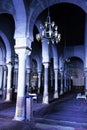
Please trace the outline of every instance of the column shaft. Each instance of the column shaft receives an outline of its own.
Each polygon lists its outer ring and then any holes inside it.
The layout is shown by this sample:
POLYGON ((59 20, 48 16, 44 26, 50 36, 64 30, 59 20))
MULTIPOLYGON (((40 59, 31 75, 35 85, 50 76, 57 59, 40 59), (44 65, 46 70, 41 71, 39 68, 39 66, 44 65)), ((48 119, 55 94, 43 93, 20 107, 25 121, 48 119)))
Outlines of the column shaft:
POLYGON ((61 83, 60 94, 61 96, 63 93, 63 71, 60 72, 61 76, 61 83))
POLYGON ((15 118, 13 119, 17 120, 21 120, 19 121, 24 120, 24 105, 25 91, 25 61, 26 57, 25 53, 25 49, 23 50, 21 50, 18 54, 19 58, 19 62, 18 77, 18 85, 17 96, 16 109, 15 118))
POLYGON ((7 66, 8 71, 7 80, 7 88, 6 101, 11 101, 12 99, 12 91, 11 84, 12 72, 12 67, 11 63, 8 63, 7 66))
POLYGON ((38 72, 38 93, 40 93, 41 81, 41 72, 38 72))
POLYGON ((44 86, 43 99, 43 103, 48 104, 49 103, 48 99, 49 101, 48 96, 48 63, 47 63, 45 64, 44 65, 44 86))
POLYGON ((54 70, 55 76, 55 81, 54 94, 54 98, 58 98, 59 97, 58 94, 58 69, 56 69, 54 70))

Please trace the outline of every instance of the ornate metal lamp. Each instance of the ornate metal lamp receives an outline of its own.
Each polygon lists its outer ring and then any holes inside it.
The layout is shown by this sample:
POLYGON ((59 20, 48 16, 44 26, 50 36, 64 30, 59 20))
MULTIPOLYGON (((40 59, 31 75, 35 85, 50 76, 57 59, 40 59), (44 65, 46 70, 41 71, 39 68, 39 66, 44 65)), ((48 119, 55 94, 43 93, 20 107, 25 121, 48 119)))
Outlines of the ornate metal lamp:
POLYGON ((51 23, 51 18, 49 12, 49 6, 48 9, 48 13, 47 20, 46 20, 44 25, 40 24, 40 31, 41 29, 40 34, 36 34, 36 38, 38 41, 43 38, 48 39, 48 45, 49 43, 52 44, 56 44, 54 43, 58 44, 56 43, 60 42, 61 38, 61 34, 58 33, 58 26, 54 24, 56 23, 53 21, 51 23))

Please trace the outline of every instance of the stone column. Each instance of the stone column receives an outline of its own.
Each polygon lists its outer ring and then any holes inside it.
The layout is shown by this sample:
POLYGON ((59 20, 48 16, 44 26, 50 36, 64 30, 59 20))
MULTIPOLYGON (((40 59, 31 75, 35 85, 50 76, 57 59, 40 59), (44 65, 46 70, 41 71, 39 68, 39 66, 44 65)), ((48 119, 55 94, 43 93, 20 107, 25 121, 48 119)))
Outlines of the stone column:
POLYGON ((26 48, 21 48, 23 49, 17 49, 16 52, 18 55, 19 60, 18 75, 18 83, 17 96, 16 107, 16 111, 14 119, 17 120, 21 121, 24 120, 24 105, 25 91, 25 67, 26 53, 26 48))
POLYGON ((19 35, 21 37, 16 37, 16 40, 15 51, 18 56, 18 64, 19 62, 18 67, 18 84, 17 93, 16 108, 14 119, 15 120, 21 121, 25 119, 25 114, 24 116, 25 108, 25 78, 26 64, 26 56, 29 55, 30 55, 31 51, 31 47, 30 49, 28 45, 30 45, 29 40, 25 37, 23 37, 19 35))
POLYGON ((65 73, 64 78, 64 92, 67 92, 67 77, 65 73))
POLYGON ((27 88, 25 89, 27 89, 27 93, 30 92, 31 92, 31 88, 30 81, 30 77, 31 69, 30 68, 26 68, 26 84, 27 88))
POLYGON ((41 72, 38 72, 38 95, 40 93, 41 81, 41 72))
POLYGON ((85 94, 87 97, 87 69, 86 67, 84 73, 85 79, 84 77, 85 81, 85 94))
POLYGON ((69 76, 69 91, 71 91, 71 78, 69 76))
POLYGON ((54 77, 53 79, 53 73, 51 73, 51 91, 53 87, 53 81, 54 77))
POLYGON ((59 97, 58 92, 58 69, 54 69, 55 78, 55 82, 54 93, 54 98, 58 98, 59 97))
POLYGON ((42 64, 44 65, 44 87, 43 98, 43 102, 44 104, 48 104, 49 103, 48 92, 48 69, 49 63, 47 62, 42 64))
POLYGON ((4 70, 3 83, 3 99, 7 98, 6 97, 6 87, 7 83, 6 85, 7 81, 7 67, 5 65, 3 66, 4 70))
POLYGON ((87 96, 87 14, 85 14, 85 27, 84 40, 85 43, 84 46, 85 57, 84 64, 84 68, 85 80, 85 86, 84 84, 85 88, 85 93, 87 96))
POLYGON ((60 71, 61 79, 60 78, 61 82, 61 84, 60 87, 61 85, 60 90, 60 95, 64 94, 63 93, 63 71, 60 71))
POLYGON ((17 92, 18 82, 18 69, 16 67, 14 70, 14 85, 15 89, 14 87, 15 91, 16 92, 17 92))
POLYGON ((11 86, 12 76, 12 63, 10 62, 8 63, 7 64, 8 73, 7 76, 7 88, 6 101, 11 101, 12 99, 12 90, 11 86))
POLYGON ((3 82, 3 67, 4 66, 0 65, 0 96, 2 94, 2 90, 3 82))

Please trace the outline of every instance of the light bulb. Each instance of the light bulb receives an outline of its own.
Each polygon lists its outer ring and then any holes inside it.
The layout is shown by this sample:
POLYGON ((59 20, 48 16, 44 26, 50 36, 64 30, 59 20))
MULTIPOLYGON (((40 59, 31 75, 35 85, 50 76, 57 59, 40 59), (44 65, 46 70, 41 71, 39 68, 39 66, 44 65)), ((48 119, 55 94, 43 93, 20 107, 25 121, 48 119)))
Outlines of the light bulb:
POLYGON ((45 27, 47 28, 48 24, 47 20, 45 23, 45 27))
POLYGON ((52 44, 54 44, 54 40, 52 40, 52 44))
POLYGON ((55 31, 55 37, 59 36, 58 35, 57 31, 55 31))
POLYGON ((49 29, 49 35, 51 38, 52 33, 51 29, 50 31, 49 29))
POLYGON ((44 25, 40 24, 40 29, 43 29, 43 26, 44 25))
POLYGON ((55 22, 53 21, 51 25, 52 25, 53 28, 55 26, 55 22))
POLYGON ((42 33, 42 37, 46 36, 45 35, 45 31, 43 29, 42 33))
POLYGON ((40 41, 40 34, 36 34, 36 37, 37 41, 40 41))
POLYGON ((61 34, 58 34, 58 38, 60 42, 61 39, 61 34))
POLYGON ((57 31, 58 30, 58 26, 55 26, 55 30, 57 31))

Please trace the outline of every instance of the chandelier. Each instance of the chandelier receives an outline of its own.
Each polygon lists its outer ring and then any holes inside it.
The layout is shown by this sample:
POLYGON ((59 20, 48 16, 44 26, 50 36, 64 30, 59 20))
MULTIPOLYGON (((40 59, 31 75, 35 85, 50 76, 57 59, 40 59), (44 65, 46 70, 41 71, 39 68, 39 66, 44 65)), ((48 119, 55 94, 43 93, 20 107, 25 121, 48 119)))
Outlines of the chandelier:
POLYGON ((48 8, 48 15, 44 25, 40 24, 40 33, 36 34, 36 37, 37 41, 41 41, 39 40, 44 38, 48 40, 48 44, 51 43, 51 44, 55 44, 56 42, 56 44, 60 42, 61 38, 61 34, 58 33, 58 27, 53 20, 51 23, 51 18, 49 14, 49 6, 48 8))

